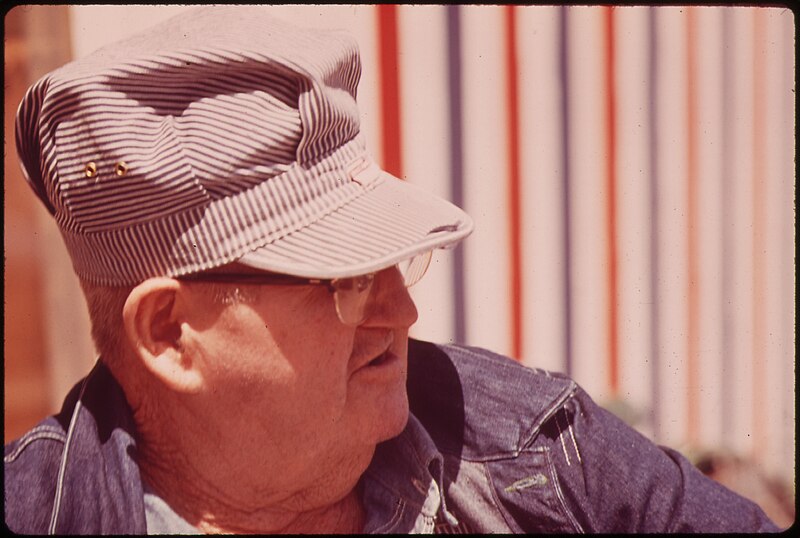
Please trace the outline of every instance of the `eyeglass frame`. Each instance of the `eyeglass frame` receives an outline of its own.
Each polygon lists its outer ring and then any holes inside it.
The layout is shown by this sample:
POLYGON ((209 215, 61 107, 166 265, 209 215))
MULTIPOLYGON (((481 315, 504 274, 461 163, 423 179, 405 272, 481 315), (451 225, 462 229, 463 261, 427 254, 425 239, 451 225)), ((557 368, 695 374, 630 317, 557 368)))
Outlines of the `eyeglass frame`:
MULTIPOLYGON (((288 285, 324 285, 333 296, 336 313, 341 323, 351 326, 361 325, 366 318, 366 302, 358 308, 363 311, 358 320, 347 320, 342 312, 341 301, 339 293, 348 290, 341 285, 349 281, 355 282, 357 290, 369 290, 365 298, 369 298, 369 293, 376 274, 381 271, 377 271, 351 277, 343 277, 330 279, 310 278, 280 273, 261 272, 253 273, 203 272, 176 276, 177 280, 191 282, 254 285, 288 285)), ((404 279, 405 288, 408 288, 419 282, 426 273, 431 261, 433 251, 429 250, 408 258, 409 268, 414 260, 424 258, 424 266, 420 274, 411 283, 405 283, 405 274, 400 271, 404 279)), ((401 262, 383 269, 398 268, 401 262)))

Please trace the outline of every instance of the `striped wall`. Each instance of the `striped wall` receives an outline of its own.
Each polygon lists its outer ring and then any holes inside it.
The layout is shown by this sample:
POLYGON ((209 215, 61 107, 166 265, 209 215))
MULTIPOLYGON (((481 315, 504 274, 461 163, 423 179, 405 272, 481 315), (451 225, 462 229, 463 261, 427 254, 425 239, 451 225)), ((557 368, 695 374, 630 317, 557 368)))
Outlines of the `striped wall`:
POLYGON ((787 473, 794 463, 794 261, 793 18, 781 9, 723 8, 434 7, 382 6, 375 15, 377 73, 397 65, 389 88, 378 86, 375 116, 387 120, 376 128, 375 151, 388 167, 461 203, 475 217, 478 229, 460 250, 439 257, 437 271, 415 291, 422 313, 417 336, 458 341, 499 349, 526 363, 568 372, 601 401, 618 410, 654 439, 690 450, 722 447, 753 458, 771 473, 787 473))
MULTIPOLYGON (((438 253, 428 276, 413 290, 421 314, 413 335, 440 341, 454 341, 493 348, 528 364, 569 373, 596 398, 660 442, 687 450, 724 449, 753 459, 764 472, 788 479, 794 476, 794 70, 794 26, 792 12, 779 8, 655 7, 381 6, 274 6, 277 14, 307 24, 348 28, 360 41, 365 70, 359 92, 363 124, 375 156, 390 171, 460 204, 475 218, 477 229, 461 248, 438 253)), ((176 6, 72 7, 73 49, 78 57, 104 43, 186 8, 176 6)))

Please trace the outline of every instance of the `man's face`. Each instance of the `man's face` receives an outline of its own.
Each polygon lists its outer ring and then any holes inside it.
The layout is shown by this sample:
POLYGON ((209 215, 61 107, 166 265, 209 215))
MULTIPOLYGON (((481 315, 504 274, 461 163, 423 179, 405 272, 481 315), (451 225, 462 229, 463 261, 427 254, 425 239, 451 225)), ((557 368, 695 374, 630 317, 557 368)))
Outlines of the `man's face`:
POLYGON ((206 380, 204 393, 219 413, 209 412, 222 418, 209 424, 211 435, 240 436, 243 445, 287 462, 304 461, 306 465, 317 465, 358 456, 353 465, 362 466, 368 463, 375 444, 395 436, 404 428, 408 415, 406 388, 408 328, 417 320, 417 312, 398 271, 393 268, 377 273, 368 301, 366 321, 357 326, 346 326, 337 317, 332 294, 322 285, 296 286, 261 286, 252 299, 223 306, 205 294, 192 294, 193 308, 207 315, 207 322, 199 324, 189 354, 202 363, 206 380))

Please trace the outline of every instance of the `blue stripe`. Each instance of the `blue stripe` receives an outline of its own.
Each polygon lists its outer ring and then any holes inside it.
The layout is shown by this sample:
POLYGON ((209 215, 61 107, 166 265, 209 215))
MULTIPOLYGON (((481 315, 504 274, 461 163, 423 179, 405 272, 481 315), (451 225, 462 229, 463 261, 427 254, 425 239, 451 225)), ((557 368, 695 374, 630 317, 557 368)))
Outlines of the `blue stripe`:
POLYGON ((561 85, 562 143, 562 157, 563 179, 562 201, 563 207, 562 215, 563 219, 562 231, 563 235, 564 287, 564 310, 565 314, 564 335, 564 372, 571 376, 573 371, 572 330, 573 323, 572 314, 572 284, 571 269, 572 265, 571 248, 571 213, 570 209, 571 191, 570 142, 569 78, 568 45, 568 7, 561 7, 559 11, 558 53, 559 57, 559 77, 561 85))
MULTIPOLYGON (((451 184, 450 200, 458 207, 464 207, 463 146, 461 67, 461 41, 460 8, 456 4, 447 7, 448 76, 449 92, 450 136, 451 146, 450 150, 451 164, 450 180, 451 184)), ((454 264, 453 269, 454 325, 454 340, 458 343, 467 343, 466 324, 466 293, 464 277, 464 247, 462 242, 453 251, 454 264)))
POLYGON ((660 354, 660 342, 659 331, 660 323, 659 300, 659 282, 661 281, 659 269, 660 257, 659 244, 659 171, 658 148, 659 144, 657 124, 658 84, 658 47, 657 8, 651 6, 648 11, 648 77, 648 152, 650 172, 650 253, 650 343, 652 399, 650 407, 650 419, 656 441, 663 438, 661 405, 660 354))

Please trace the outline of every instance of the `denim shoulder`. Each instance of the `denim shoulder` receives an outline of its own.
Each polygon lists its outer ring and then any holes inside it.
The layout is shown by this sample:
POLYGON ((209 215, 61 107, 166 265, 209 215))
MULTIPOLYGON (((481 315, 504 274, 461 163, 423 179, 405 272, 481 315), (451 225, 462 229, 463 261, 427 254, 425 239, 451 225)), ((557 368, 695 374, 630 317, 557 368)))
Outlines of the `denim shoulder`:
POLYGON ((422 422, 444 457, 448 505, 466 525, 477 532, 552 533, 571 533, 585 530, 576 515, 576 509, 564 495, 556 463, 568 458, 577 467, 580 457, 574 438, 573 417, 580 412, 575 396, 581 391, 575 382, 563 375, 524 366, 513 360, 481 348, 448 345, 442 346, 412 341, 409 350, 409 400, 412 413, 422 422), (563 456, 555 455, 554 451, 563 451, 563 456))
POLYGON ((577 384, 566 376, 524 366, 509 358, 480 348, 451 345, 437 345, 410 339, 408 383, 411 411, 428 429, 440 450, 456 450, 464 457, 472 459, 492 458, 518 453, 530 446, 544 425, 555 418, 556 413, 572 398, 578 389, 577 384))
POLYGON ((54 417, 49 417, 19 438, 6 445, 4 453, 5 523, 11 531, 21 534, 44 534, 48 531, 51 508, 54 498, 61 458, 66 441, 66 433, 63 427, 54 417))
POLYGON ((517 532, 745 532, 778 530, 757 505, 725 488, 703 474, 678 452, 658 445, 598 404, 569 377, 524 366, 511 359, 479 348, 410 341, 408 389, 411 411, 424 425, 451 467, 450 472, 458 487, 459 477, 470 477, 471 489, 482 482, 483 507, 492 507, 510 529, 517 532))

